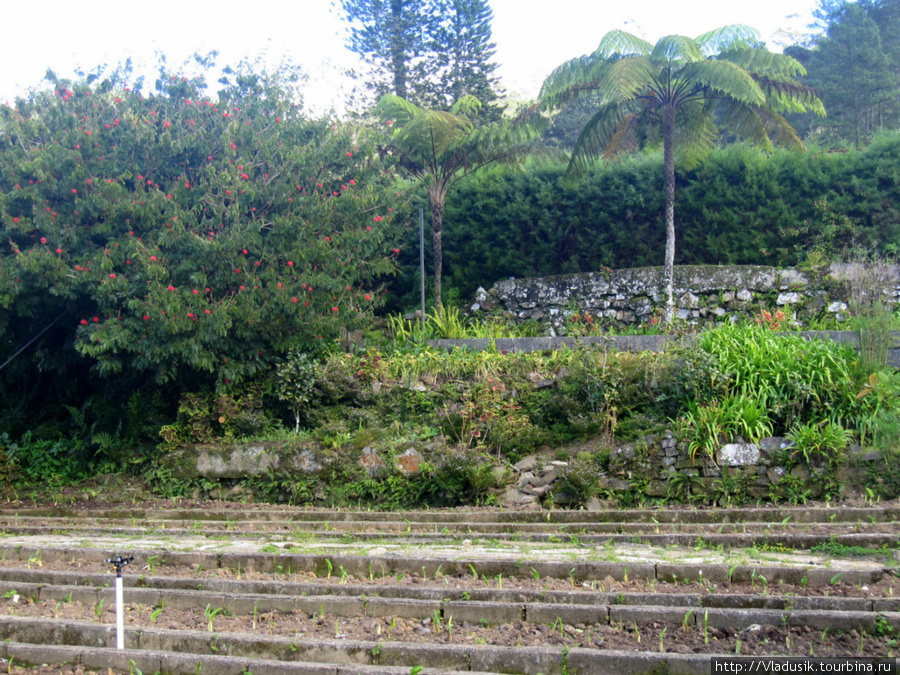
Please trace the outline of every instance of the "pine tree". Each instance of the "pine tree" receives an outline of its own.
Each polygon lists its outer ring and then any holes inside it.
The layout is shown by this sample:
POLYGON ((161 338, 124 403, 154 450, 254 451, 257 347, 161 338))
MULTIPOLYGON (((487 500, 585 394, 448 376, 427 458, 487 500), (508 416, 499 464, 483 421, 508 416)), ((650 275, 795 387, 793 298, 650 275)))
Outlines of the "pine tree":
POLYGON ((454 102, 466 95, 476 96, 482 103, 483 107, 480 114, 483 119, 496 120, 503 111, 498 104, 502 91, 498 87, 498 80, 494 74, 498 64, 492 62, 496 46, 491 40, 493 13, 486 0, 435 0, 441 21, 432 40, 432 46, 440 65, 440 85, 435 106, 446 110, 454 102))
POLYGON ((434 75, 428 70, 433 64, 434 58, 428 58, 428 36, 436 31, 433 3, 429 0, 341 0, 344 19, 349 25, 348 48, 362 59, 372 70, 367 75, 366 87, 376 100, 389 93, 416 101, 422 100, 424 86, 434 75))
POLYGON ((447 110, 464 95, 471 95, 483 101, 482 118, 490 122, 498 119, 503 108, 496 104, 500 97, 494 72, 497 65, 491 62, 495 47, 491 40, 492 12, 486 0, 341 0, 345 20, 349 25, 348 48, 360 57, 371 69, 366 87, 377 99, 386 94, 393 94, 422 107, 447 110))
POLYGON ((819 91, 828 112, 825 122, 815 121, 816 128, 843 142, 848 141, 858 147, 867 141, 875 130, 895 125, 897 118, 897 91, 898 75, 882 40, 887 34, 874 19, 869 7, 856 3, 824 3, 816 14, 825 27, 825 32, 814 39, 812 48, 792 47, 786 51, 804 64, 809 74, 803 81, 819 91))

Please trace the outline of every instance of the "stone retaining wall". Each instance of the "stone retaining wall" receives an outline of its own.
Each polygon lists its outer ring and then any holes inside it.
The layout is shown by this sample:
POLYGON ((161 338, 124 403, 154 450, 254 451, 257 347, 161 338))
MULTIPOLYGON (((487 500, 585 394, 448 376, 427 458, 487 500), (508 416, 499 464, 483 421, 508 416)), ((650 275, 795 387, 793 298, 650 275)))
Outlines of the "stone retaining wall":
MULTIPOLYGON (((810 319, 830 315, 841 321, 847 317, 851 282, 871 287, 872 268, 850 264, 833 264, 822 274, 763 266, 676 266, 674 274, 676 317, 693 324, 714 324, 758 315, 762 309, 783 311, 789 320, 801 326, 810 319)), ((520 321, 534 320, 550 325, 550 335, 566 335, 566 322, 574 313, 586 313, 602 323, 624 326, 649 322, 664 310, 666 299, 664 267, 648 267, 537 278, 511 279, 498 282, 489 291, 479 288, 472 311, 499 310, 507 316, 520 321)), ((881 292, 887 305, 894 309, 900 302, 900 267, 883 266, 876 269, 884 287, 881 292)))
MULTIPOLYGON (((735 442, 720 446, 713 457, 700 453, 692 457, 686 442, 678 442, 671 430, 659 436, 648 436, 637 442, 619 446, 611 453, 608 471, 600 479, 601 494, 609 495, 624 490, 635 489, 645 498, 700 499, 706 501, 767 502, 811 499, 818 496, 812 482, 830 478, 840 483, 843 497, 861 497, 872 463, 885 460, 879 452, 865 450, 857 445, 849 446, 838 461, 830 463, 812 458, 812 465, 795 461, 793 444, 787 439, 779 437, 764 438, 757 443, 735 442)), ((532 454, 516 464, 515 484, 503 494, 503 503, 518 505, 572 505, 572 500, 558 481, 569 463, 532 454)), ((585 507, 591 510, 602 508, 602 502, 594 500, 585 507)))

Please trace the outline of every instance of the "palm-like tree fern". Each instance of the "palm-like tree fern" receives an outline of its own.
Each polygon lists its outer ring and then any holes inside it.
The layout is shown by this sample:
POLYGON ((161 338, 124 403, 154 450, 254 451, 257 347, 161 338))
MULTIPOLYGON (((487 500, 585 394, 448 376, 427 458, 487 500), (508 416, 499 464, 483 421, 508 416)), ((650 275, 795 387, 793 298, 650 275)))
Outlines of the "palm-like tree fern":
POLYGON ((674 214, 676 161, 686 169, 697 165, 715 145, 720 127, 752 143, 769 148, 775 143, 803 148, 803 144, 781 113, 811 111, 824 115, 823 105, 810 88, 794 80, 806 72, 797 60, 785 55, 772 53, 758 46, 759 34, 747 27, 733 24, 694 38, 675 35, 663 37, 654 45, 624 31, 607 32, 595 53, 568 61, 553 71, 542 86, 541 100, 546 106, 560 106, 584 93, 600 94, 599 107, 578 137, 566 176, 580 176, 592 159, 599 156, 610 157, 638 146, 662 143, 664 157, 666 242, 665 269, 667 284, 666 320, 671 322, 674 312, 674 214))
POLYGON ((530 142, 540 134, 539 118, 521 119, 515 121, 505 120, 483 125, 475 124, 481 104, 474 96, 464 95, 448 111, 421 108, 398 96, 386 95, 379 102, 375 110, 376 114, 390 125, 393 147, 399 156, 401 166, 427 187, 431 211, 434 275, 434 304, 438 315, 442 314, 442 246, 443 214, 448 191, 455 183, 487 165, 499 163, 517 163, 534 150, 530 142))

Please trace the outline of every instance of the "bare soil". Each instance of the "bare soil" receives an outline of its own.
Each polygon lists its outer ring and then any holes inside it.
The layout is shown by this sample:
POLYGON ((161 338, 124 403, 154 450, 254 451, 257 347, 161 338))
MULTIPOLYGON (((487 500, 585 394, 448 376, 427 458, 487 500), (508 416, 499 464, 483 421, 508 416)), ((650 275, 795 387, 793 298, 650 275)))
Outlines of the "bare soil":
MULTIPOLYGON (((708 628, 656 621, 625 625, 545 625, 522 623, 494 626, 450 622, 449 617, 436 624, 433 619, 347 617, 298 611, 288 613, 269 611, 253 616, 230 616, 211 607, 190 609, 157 608, 126 603, 125 625, 155 629, 209 631, 219 635, 238 633, 278 636, 306 640, 356 640, 386 643, 390 641, 515 646, 563 646, 626 651, 662 651, 687 654, 717 654, 817 656, 888 656, 899 650, 896 638, 888 631, 880 636, 815 631, 807 627, 753 626, 744 629, 708 628)), ((774 593, 781 596, 822 595, 848 597, 892 597, 900 592, 900 580, 890 576, 877 583, 861 587, 838 583, 832 586, 803 588, 782 583, 765 588, 758 584, 677 584, 606 580, 599 583, 574 586, 561 579, 508 578, 501 581, 503 589, 631 593, 640 592, 710 594, 732 593, 753 594, 774 593)), ((240 579, 309 582, 325 587, 347 583, 371 586, 370 596, 378 596, 378 587, 405 585, 459 591, 496 587, 498 580, 476 580, 469 576, 443 576, 436 580, 414 574, 373 580, 348 577, 344 579, 316 577, 314 573, 268 574, 251 571, 240 574, 240 579)), ((79 602, 31 603, 23 599, 0 599, 0 613, 114 624, 114 607, 86 606, 79 602)), ((154 574, 171 577, 239 579, 231 570, 210 570, 164 565, 154 570, 154 574)), ((47 562, 42 568, 96 573, 107 570, 98 564, 47 562)))

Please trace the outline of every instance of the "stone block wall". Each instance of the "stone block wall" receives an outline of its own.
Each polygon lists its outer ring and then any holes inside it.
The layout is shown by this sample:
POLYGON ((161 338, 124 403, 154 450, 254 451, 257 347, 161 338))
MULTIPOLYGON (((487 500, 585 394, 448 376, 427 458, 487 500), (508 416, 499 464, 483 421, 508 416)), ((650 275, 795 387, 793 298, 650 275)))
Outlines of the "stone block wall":
MULTIPOLYGON (((759 315, 760 310, 781 311, 800 328, 811 319, 830 315, 842 322, 848 315, 851 281, 863 278, 866 269, 862 265, 834 264, 822 274, 763 266, 677 266, 674 272, 676 317, 693 324, 715 324, 759 315)), ((659 317, 664 309, 666 300, 664 267, 648 267, 538 278, 511 279, 498 282, 488 291, 479 288, 472 312, 499 311, 519 321, 535 320, 549 325, 549 335, 566 335, 568 318, 575 313, 585 313, 606 324, 624 326, 650 322, 654 316, 659 317)), ((882 296, 888 307, 895 308, 900 302, 900 267, 887 266, 879 269, 885 287, 871 290, 882 296)))

